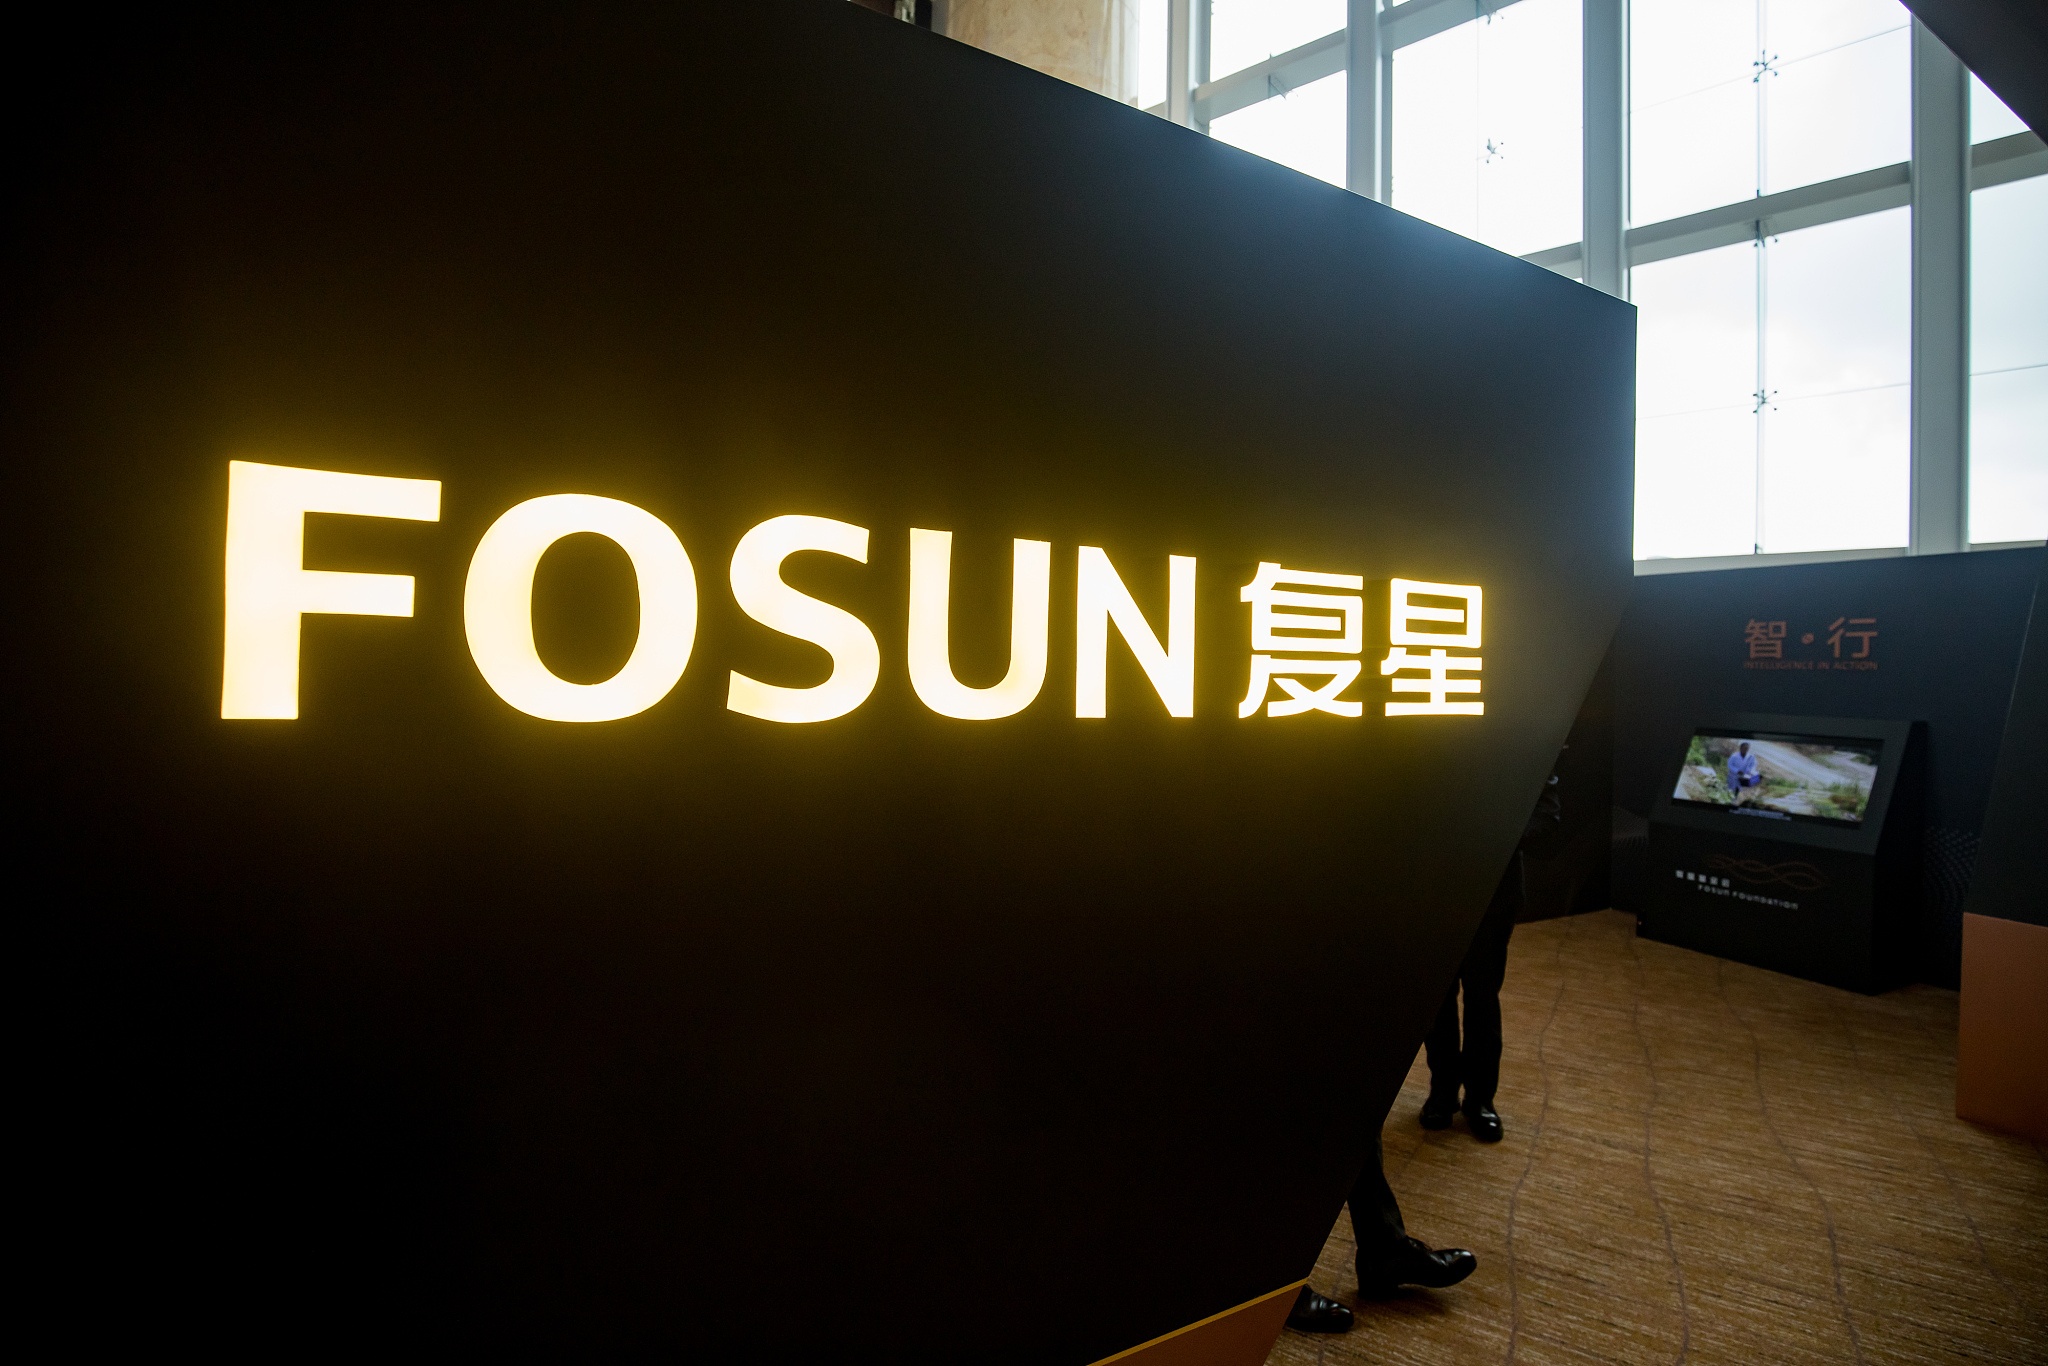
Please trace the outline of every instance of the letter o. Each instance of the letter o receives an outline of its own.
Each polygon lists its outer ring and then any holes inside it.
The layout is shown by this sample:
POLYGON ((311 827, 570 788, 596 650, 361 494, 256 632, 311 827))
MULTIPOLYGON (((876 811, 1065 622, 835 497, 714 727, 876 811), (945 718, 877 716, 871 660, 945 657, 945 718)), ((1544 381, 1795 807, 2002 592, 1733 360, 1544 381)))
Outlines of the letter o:
POLYGON ((509 509, 484 533, 471 561, 464 596, 465 631, 473 659, 489 686, 512 707, 542 719, 573 722, 601 722, 635 715, 659 702, 681 677, 693 647, 698 608, 693 566, 674 530, 646 510, 621 500, 565 493, 531 499, 509 509), (535 572, 542 555, 560 538, 585 531, 608 537, 626 551, 636 573, 640 603, 640 629, 631 655, 615 676, 596 684, 575 684, 552 673, 538 655, 532 631, 531 600, 535 572))

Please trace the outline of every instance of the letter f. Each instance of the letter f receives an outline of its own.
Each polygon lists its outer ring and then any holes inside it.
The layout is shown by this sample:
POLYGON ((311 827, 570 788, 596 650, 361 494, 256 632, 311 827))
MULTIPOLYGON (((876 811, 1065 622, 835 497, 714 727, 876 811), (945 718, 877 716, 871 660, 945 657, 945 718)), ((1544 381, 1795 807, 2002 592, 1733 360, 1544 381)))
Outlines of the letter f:
POLYGON ((413 614, 414 582, 412 576, 309 570, 303 568, 304 513, 317 512, 439 521, 440 482, 364 475, 230 461, 225 564, 225 632, 221 717, 228 719, 297 719, 301 616, 307 612, 408 617, 413 614))

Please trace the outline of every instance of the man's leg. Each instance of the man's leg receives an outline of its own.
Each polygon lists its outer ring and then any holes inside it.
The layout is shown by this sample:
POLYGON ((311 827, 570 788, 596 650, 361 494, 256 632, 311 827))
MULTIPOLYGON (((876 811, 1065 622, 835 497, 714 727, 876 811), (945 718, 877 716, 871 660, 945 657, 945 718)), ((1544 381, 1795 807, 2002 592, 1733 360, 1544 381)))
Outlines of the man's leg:
POLYGON ((1405 1226, 1398 1204, 1384 1175, 1382 1141, 1379 1127, 1374 1128, 1365 1161, 1348 1199, 1359 1265, 1375 1267, 1397 1256, 1407 1238, 1405 1226))
POLYGON ((1464 991, 1464 1108, 1475 1136, 1489 1142, 1501 1137, 1501 1124, 1493 1105, 1498 1085, 1503 1041, 1499 993, 1504 981, 1508 949, 1517 913, 1522 904, 1519 856, 1509 869, 1490 904, 1460 972, 1464 991))
MULTIPOLYGON (((1355 1239, 1360 1249, 1360 1266, 1392 1264, 1406 1240, 1399 1208, 1384 1177, 1380 1133, 1375 1127, 1366 1161, 1349 1199, 1355 1239), (1366 1254, 1367 1247, 1373 1249, 1369 1263, 1366 1254)), ((1352 1310, 1303 1284, 1289 1313, 1287 1327, 1305 1333, 1342 1333, 1353 1326, 1352 1310)))
POLYGON ((1430 1074, 1430 1093, 1422 1109, 1420 1122, 1427 1129, 1442 1129, 1449 1126, 1457 1109, 1460 1083, 1463 1074, 1458 1013, 1459 983, 1453 978, 1435 1020, 1425 1038, 1425 1053, 1430 1074))
POLYGON ((1434 1250, 1407 1234, 1399 1206, 1384 1175, 1382 1141, 1376 1128, 1370 1143, 1367 1158, 1348 1200, 1357 1248, 1356 1268, 1361 1295, 1383 1295, 1404 1284, 1441 1288, 1460 1282, 1477 1266, 1473 1253, 1463 1249, 1434 1250))

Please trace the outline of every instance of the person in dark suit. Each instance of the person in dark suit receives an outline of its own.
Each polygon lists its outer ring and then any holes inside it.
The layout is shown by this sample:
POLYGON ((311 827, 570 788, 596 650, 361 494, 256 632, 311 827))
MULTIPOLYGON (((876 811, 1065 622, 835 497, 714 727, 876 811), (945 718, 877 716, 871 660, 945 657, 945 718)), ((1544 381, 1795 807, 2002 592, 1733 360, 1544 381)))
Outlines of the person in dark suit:
MULTIPOLYGON (((1476 1268, 1476 1254, 1461 1248, 1437 1250, 1408 1234, 1396 1199, 1385 1177, 1380 1127, 1375 1126, 1365 1162, 1348 1198, 1357 1249, 1356 1270, 1361 1297, 1380 1297, 1392 1294, 1402 1285, 1445 1289, 1466 1279, 1476 1268)), ((1352 1309, 1304 1284, 1287 1319, 1288 1326, 1302 1332, 1333 1333, 1348 1331, 1355 1321, 1352 1309)))
MULTIPOLYGON (((1465 958, 1425 1041, 1432 1091, 1421 1112, 1425 1128, 1447 1128, 1459 1105, 1459 1085, 1464 1087, 1464 1106, 1474 1135, 1486 1142, 1498 1142, 1504 1131, 1493 1105, 1502 1049, 1499 991, 1504 979, 1507 946, 1523 900, 1523 850, 1542 851, 1563 826, 1559 774, 1555 765, 1465 958), (1465 1030, 1461 1047, 1458 1006, 1461 983, 1465 993, 1465 1030)), ((1405 1285, 1444 1289, 1467 1278, 1477 1268, 1476 1254, 1461 1248, 1437 1250, 1408 1234, 1398 1203, 1384 1175, 1381 1126, 1375 1126, 1366 1160, 1348 1198, 1357 1249, 1356 1268, 1361 1297, 1384 1296, 1405 1285)), ((1353 1311, 1304 1283, 1286 1322, 1290 1328, 1310 1333, 1341 1333, 1354 1326, 1353 1311)))
POLYGON ((1541 852, 1562 829, 1560 777, 1554 766, 1507 867, 1493 893, 1482 921, 1424 1041, 1431 1082, 1430 1093, 1421 1110, 1421 1124, 1428 1130, 1448 1128, 1461 1107, 1473 1137, 1484 1143, 1499 1142, 1505 1129, 1495 1105, 1503 1043, 1499 998, 1512 930, 1525 905, 1525 851, 1541 852), (1461 1040, 1459 1010, 1460 987, 1463 991, 1463 1032, 1461 1040))

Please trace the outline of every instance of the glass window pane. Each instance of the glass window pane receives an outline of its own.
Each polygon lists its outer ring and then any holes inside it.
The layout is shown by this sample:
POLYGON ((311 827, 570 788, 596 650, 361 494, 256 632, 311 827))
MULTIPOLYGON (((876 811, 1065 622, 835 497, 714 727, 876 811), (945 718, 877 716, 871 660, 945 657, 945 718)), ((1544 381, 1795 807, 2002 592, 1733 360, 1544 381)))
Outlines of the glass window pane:
POLYGON ((1639 310, 1638 409, 1635 556, 1639 558, 1742 554, 1755 550, 1758 248, 1746 243, 1634 268, 1630 275, 1631 295, 1639 310))
POLYGON ((1478 23, 1468 23, 1395 51, 1392 78, 1393 106, 1390 178, 1391 204, 1400 210, 1467 236, 1478 235, 1477 148, 1480 142, 1478 88, 1478 23))
POLYGON ((1656 222, 1754 196, 1757 186, 1757 92, 1754 80, 1758 49, 1756 0, 1633 0, 1630 10, 1631 171, 1630 220, 1639 224, 1656 222))
POLYGON ((1655 223, 1755 196, 1757 184, 1757 98, 1754 86, 1747 78, 1644 108, 1633 114, 1631 134, 1630 222, 1638 224, 1655 223))
POLYGON ((1165 102, 1167 89, 1168 35, 1168 0, 1137 0, 1138 27, 1137 60, 1138 67, 1134 103, 1142 110, 1165 102))
POLYGON ((1972 376, 1970 396, 1970 539, 1977 544, 2048 538, 2048 367, 2037 366, 2021 370, 1972 376))
POLYGON ((1910 391, 1902 385, 1883 389, 1779 400, 1765 410, 1762 439, 1763 477, 1760 550, 1772 552, 1902 546, 1908 541, 1910 391))
POLYGON ((1910 210, 1902 208, 1770 238, 1764 253, 1764 415, 1761 450, 1763 473, 1759 544, 1767 552, 1905 545, 1909 510, 1910 210))
POLYGON ((1392 177, 1394 207, 1516 255, 1575 242, 1580 237, 1582 145, 1580 126, 1580 8, 1578 0, 1523 0, 1509 8, 1395 52, 1392 177))
POLYGON ((1900 29, 1910 23, 1910 14, 1898 0, 1764 0, 1764 48, 1779 62, 1797 61, 1900 29))
POLYGON ((1210 69, 1211 79, 1227 75, 1347 26, 1347 0, 1211 0, 1210 69))
POLYGON ((1973 73, 1970 77, 1970 138, 1973 143, 1993 140, 2026 130, 2026 125, 1996 94, 1977 77, 1973 73))
POLYGON ((2036 177, 1974 192, 1971 207, 1971 269, 1972 273, 1971 370, 1976 373, 2048 364, 2048 177, 2036 177))
POLYGON ((1767 0, 1764 50, 1768 64, 1762 82, 1765 137, 1761 191, 1769 193, 1907 160, 1910 154, 1910 29, 1907 11, 1892 0, 1767 0))
POLYGON ((1766 392, 1773 398, 1799 397, 1909 383, 1910 375, 1910 209, 1903 207, 1770 238, 1765 250, 1766 392))
POLYGON ((1631 273, 1631 299, 1639 309, 1638 412, 1649 417, 1735 405, 1753 413, 1757 388, 1757 250, 1753 243, 1739 244, 1637 267, 1631 273))
POLYGON ((1895 0, 1646 0, 1631 4, 1631 222, 1644 224, 1908 159, 1910 151, 1910 20, 1895 0))
POLYGON ((1482 138, 1478 168, 1478 239, 1513 255, 1577 242, 1581 238, 1583 143, 1581 128, 1581 0, 1524 0, 1479 22, 1479 115, 1482 138))
POLYGON ((1977 543, 2048 538, 2048 250, 2048 176, 1977 191, 1972 196, 1971 288, 1970 539, 1977 543))
POLYGON ((1699 413, 1639 419, 1637 431, 1636 492, 1634 558, 1677 558, 1748 554, 1754 550, 1756 477, 1755 454, 1757 419, 1748 404, 1699 413))
POLYGON ((1635 107, 1640 108, 1732 82, 1750 83, 1757 53, 1756 0, 1633 0, 1630 6, 1631 86, 1635 107))
POLYGON ((1340 186, 1346 181, 1346 73, 1340 72, 1291 91, 1287 96, 1271 98, 1212 121, 1210 134, 1217 139, 1340 186))

